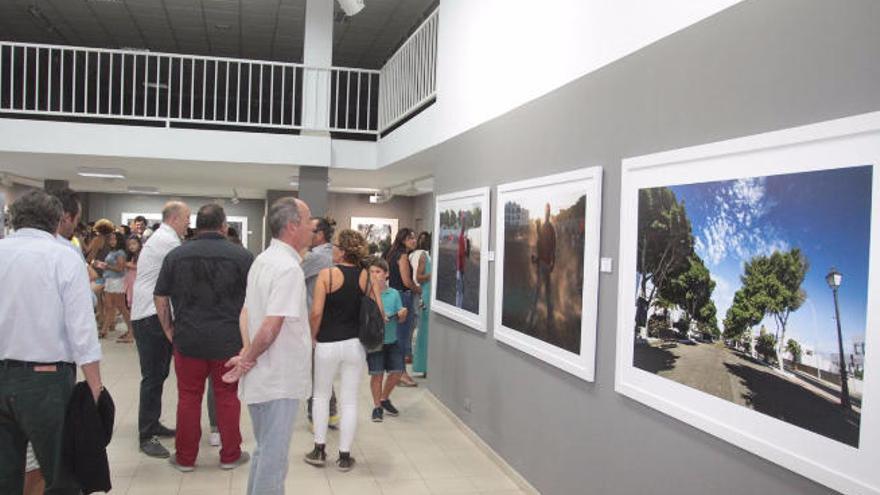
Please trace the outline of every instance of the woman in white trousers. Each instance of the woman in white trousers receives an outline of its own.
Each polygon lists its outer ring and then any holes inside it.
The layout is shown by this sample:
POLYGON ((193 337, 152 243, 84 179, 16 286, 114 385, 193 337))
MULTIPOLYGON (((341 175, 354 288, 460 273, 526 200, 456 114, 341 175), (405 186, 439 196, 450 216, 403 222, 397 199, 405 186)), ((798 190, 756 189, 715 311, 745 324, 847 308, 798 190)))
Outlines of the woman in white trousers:
MULTIPOLYGON (((314 360, 315 365, 313 399, 314 449, 304 456, 307 463, 322 467, 326 461, 325 451, 330 399, 333 381, 338 372, 340 376, 339 400, 341 417, 340 423, 339 456, 335 464, 342 471, 348 471, 354 466, 355 460, 350 454, 356 430, 358 389, 366 363, 365 351, 358 337, 358 327, 361 299, 366 292, 368 272, 361 267, 361 262, 368 254, 368 246, 363 236, 355 230, 345 229, 338 233, 333 244, 334 266, 320 271, 316 280, 310 317, 310 322, 315 349, 314 360)), ((381 307, 381 297, 376 286, 371 286, 371 295, 381 307)))

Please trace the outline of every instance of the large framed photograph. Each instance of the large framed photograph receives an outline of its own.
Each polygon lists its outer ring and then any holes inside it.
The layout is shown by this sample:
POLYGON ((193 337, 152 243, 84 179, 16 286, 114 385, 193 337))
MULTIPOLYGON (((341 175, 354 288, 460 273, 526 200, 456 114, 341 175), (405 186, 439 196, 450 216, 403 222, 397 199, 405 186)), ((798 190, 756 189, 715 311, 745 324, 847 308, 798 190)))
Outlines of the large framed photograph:
POLYGON ((481 188, 437 196, 435 206, 434 247, 434 268, 432 272, 432 284, 433 288, 431 310, 483 332, 487 331, 488 257, 489 241, 490 188, 481 188))
POLYGON ((386 218, 364 217, 351 217, 351 228, 360 232, 364 235, 369 246, 370 254, 377 255, 387 252, 391 245, 398 231, 398 219, 386 218))
POLYGON ((593 167, 570 172, 498 186, 497 201, 494 335, 496 339, 588 381, 593 381, 596 337, 602 167, 593 167))
POLYGON ((616 387, 618 392, 836 490, 852 494, 880 494, 880 392, 877 380, 877 332, 878 288, 878 161, 880 157, 880 112, 712 144, 623 160, 616 387))

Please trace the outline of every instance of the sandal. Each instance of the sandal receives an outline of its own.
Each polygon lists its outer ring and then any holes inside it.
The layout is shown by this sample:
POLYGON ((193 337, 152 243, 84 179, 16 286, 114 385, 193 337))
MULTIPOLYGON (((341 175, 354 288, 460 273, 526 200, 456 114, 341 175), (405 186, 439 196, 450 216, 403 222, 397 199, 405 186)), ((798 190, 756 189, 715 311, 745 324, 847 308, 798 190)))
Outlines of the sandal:
POLYGON ((410 376, 406 375, 404 375, 400 380, 398 384, 399 386, 408 387, 417 387, 418 383, 413 380, 410 376))
POLYGON ((134 338, 129 334, 124 334, 116 339, 117 344, 118 343, 130 343, 134 342, 134 338))

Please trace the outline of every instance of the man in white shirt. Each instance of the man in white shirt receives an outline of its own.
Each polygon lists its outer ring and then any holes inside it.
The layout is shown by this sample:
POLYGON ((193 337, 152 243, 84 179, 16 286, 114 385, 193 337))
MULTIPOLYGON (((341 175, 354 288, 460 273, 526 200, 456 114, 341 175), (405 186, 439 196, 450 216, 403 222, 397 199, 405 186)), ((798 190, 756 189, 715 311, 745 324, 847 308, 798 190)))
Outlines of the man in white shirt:
POLYGON ((247 323, 242 336, 250 342, 239 357, 232 358, 227 365, 234 368, 222 378, 229 383, 239 379, 239 397, 248 405, 257 446, 253 455, 247 491, 248 495, 279 495, 283 493, 288 466, 288 452, 299 402, 310 395, 311 383, 310 375, 312 346, 305 284, 299 253, 309 247, 312 234, 309 206, 300 200, 290 197, 277 200, 269 211, 268 222, 273 238, 269 247, 256 258, 250 269, 242 317, 247 323))
POLYGON ((92 307, 87 273, 81 259, 70 249, 60 244, 55 237, 62 214, 61 202, 43 191, 35 190, 23 195, 11 205, 12 226, 17 232, 0 242, 0 280, 14 289, 0 297, 0 432, 0 493, 21 493, 23 488, 26 447, 29 440, 41 464, 47 493, 79 494, 79 489, 67 466, 61 466, 62 432, 66 407, 76 379, 76 365, 80 366, 96 401, 102 390, 100 367, 101 351, 92 307))
POLYGON ((158 318, 153 296, 156 283, 165 257, 172 249, 179 246, 189 224, 190 209, 184 202, 172 201, 163 207, 163 222, 158 230, 146 241, 138 259, 136 279, 133 288, 133 299, 131 313, 132 324, 139 357, 142 377, 140 391, 138 423, 140 450, 150 457, 167 458, 171 455, 156 437, 174 437, 176 432, 160 424, 163 384, 169 373, 172 351, 171 336, 164 333, 158 318))

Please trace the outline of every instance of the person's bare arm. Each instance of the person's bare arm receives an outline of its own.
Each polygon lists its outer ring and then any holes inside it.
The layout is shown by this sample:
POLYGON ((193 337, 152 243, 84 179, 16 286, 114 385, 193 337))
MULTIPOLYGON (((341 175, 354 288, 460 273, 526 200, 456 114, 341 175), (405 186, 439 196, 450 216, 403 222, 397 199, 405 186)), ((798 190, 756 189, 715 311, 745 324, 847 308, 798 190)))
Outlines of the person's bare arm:
POLYGON ((250 346, 250 339, 248 327, 248 312, 246 307, 242 307, 240 314, 239 321, 240 331, 242 342, 243 347, 239 354, 240 356, 244 356, 247 352, 250 346))
POLYGON ((168 296, 154 296, 154 300, 159 321, 163 331, 165 334, 169 342, 173 341, 174 330, 170 304, 168 296))
POLYGON ((81 369, 95 401, 97 402, 101 391, 103 388, 100 372, 100 362, 98 361, 97 361, 81 365, 81 369))
POLYGON ((430 281, 432 275, 428 272, 426 272, 427 264, 426 262, 427 254, 423 252, 419 259, 416 277, 417 281, 421 284, 430 281))
POLYGON ((333 268, 322 269, 318 274, 314 288, 312 306, 310 310, 309 320, 312 340, 315 344, 321 324, 326 300, 326 295, 330 290, 330 272, 333 268))
POLYGON ((247 350, 243 355, 233 357, 226 363, 226 367, 234 368, 223 375, 222 380, 227 383, 233 383, 237 381, 255 365, 256 361, 274 342, 277 338, 281 330, 284 320, 284 316, 267 316, 263 321, 259 330, 247 350))
POLYGON ((398 260, 398 265, 404 286, 417 294, 421 294, 421 288, 415 284, 413 280, 411 267, 408 259, 405 255, 401 255, 398 260))

